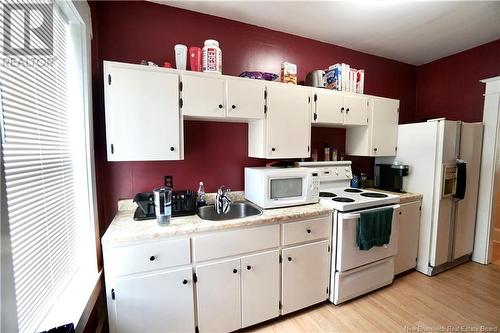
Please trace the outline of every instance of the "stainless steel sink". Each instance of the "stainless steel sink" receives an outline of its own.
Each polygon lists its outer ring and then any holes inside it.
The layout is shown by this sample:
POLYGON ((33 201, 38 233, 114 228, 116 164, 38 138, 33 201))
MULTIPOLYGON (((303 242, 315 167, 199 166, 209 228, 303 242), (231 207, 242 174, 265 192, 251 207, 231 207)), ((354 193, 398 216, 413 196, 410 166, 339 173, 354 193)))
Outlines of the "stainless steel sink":
POLYGON ((262 210, 256 206, 252 204, 247 202, 241 203, 233 203, 230 205, 230 209, 228 213, 224 214, 218 214, 215 210, 214 205, 204 206, 199 208, 197 214, 199 217, 205 220, 219 221, 236 219, 241 218, 260 215, 262 214, 262 210))

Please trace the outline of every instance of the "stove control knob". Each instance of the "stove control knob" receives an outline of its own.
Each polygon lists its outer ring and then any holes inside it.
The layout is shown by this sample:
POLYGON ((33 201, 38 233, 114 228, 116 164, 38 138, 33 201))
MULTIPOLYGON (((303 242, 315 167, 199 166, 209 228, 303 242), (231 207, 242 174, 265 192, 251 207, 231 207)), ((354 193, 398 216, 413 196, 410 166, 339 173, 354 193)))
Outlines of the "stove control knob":
POLYGON ((347 167, 345 167, 345 171, 348 172, 349 170, 349 168, 347 167))
POLYGON ((336 168, 335 170, 335 175, 338 176, 339 174, 339 172, 336 168))

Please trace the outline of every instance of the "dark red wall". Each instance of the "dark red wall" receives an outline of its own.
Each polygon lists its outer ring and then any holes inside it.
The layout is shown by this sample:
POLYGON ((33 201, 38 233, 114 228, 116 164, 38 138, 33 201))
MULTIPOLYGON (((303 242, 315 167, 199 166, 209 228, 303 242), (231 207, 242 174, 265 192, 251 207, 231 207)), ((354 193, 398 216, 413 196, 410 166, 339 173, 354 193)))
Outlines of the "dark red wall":
MULTIPOLYGON (((160 64, 166 61, 174 63, 174 45, 180 43, 190 46, 202 46, 205 39, 212 38, 218 40, 223 51, 223 73, 234 76, 246 70, 259 70, 279 73, 281 62, 286 61, 297 64, 299 81, 303 81, 307 71, 324 68, 334 63, 345 62, 356 68, 366 69, 365 93, 401 99, 400 123, 413 122, 415 110, 416 67, 411 65, 300 37, 229 20, 148 2, 112 2, 100 1, 91 3, 93 26, 93 78, 95 142, 99 209, 102 234, 116 212, 116 202, 118 198, 130 198, 137 192, 150 190, 154 187, 162 184, 164 175, 173 175, 175 189, 196 188, 198 181, 203 180, 209 192, 224 184, 234 190, 243 190, 243 166, 263 165, 266 161, 247 157, 247 124, 200 122, 185 122, 185 161, 158 162, 106 163, 102 69, 102 60, 108 60, 137 63, 144 59, 160 64), (220 137, 225 138, 220 146, 220 137)), ((345 129, 318 129, 314 128, 312 138, 313 148, 321 148, 326 142, 343 152, 345 145, 345 129)), ((354 165, 354 172, 371 171, 374 161, 369 158, 357 158, 354 165)))
POLYGON ((417 105, 415 120, 419 121, 433 118, 444 117, 451 120, 460 120, 470 122, 482 121, 484 85, 478 80, 500 75, 500 39, 496 41, 479 46, 457 54, 446 57, 418 67, 417 74, 417 105))

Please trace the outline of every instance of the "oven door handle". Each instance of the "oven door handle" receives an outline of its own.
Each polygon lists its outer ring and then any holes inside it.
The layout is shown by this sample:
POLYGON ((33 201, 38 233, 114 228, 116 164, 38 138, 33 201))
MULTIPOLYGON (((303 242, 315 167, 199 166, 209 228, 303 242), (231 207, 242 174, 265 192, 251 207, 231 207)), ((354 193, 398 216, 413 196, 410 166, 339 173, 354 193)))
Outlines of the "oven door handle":
MULTIPOLYGON (((345 213, 347 214, 342 214, 342 218, 345 219, 359 219, 360 217, 360 213, 345 213)), ((400 206, 399 204, 397 205, 392 206, 393 210, 396 210, 400 208, 400 206)))

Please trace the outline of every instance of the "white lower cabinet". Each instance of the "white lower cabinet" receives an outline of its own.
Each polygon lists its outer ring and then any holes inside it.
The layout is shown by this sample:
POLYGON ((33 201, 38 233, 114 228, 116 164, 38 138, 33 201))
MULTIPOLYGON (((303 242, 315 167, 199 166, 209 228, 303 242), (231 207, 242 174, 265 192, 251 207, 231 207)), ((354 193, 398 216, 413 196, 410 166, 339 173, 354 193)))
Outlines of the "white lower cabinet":
POLYGON ((138 276, 119 278, 113 283, 111 291, 115 313, 115 317, 109 319, 115 323, 116 332, 125 333, 160 332, 193 332, 195 328, 194 319, 194 306, 192 272, 190 267, 174 271, 150 273, 138 276))
POLYGON ((197 282, 196 284, 197 294, 198 326, 200 332, 229 332, 241 328, 241 310, 240 287, 240 259, 235 259, 202 265, 196 267, 197 282))
POLYGON ((330 250, 329 252, 330 239, 318 242, 288 248, 282 250, 282 314, 286 314, 326 300, 328 297, 328 291, 330 271, 330 250))
POLYGON ((326 300, 329 294, 331 215, 280 224, 276 224, 199 234, 184 238, 144 241, 129 244, 103 245, 104 264, 106 277, 106 292, 110 329, 110 333, 171 332, 230 332, 254 325, 326 300))
POLYGON ((241 258, 241 285, 242 327, 247 327, 272 318, 279 316, 280 286, 280 277, 279 250, 275 250, 268 252, 252 255, 241 258))
POLYGON ((418 250, 418 237, 419 233, 421 210, 420 212, 421 201, 419 200, 413 202, 401 204, 400 210, 399 229, 399 243, 398 252, 395 258, 394 264, 395 268, 395 275, 411 269, 415 267, 418 250))

